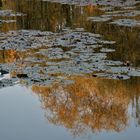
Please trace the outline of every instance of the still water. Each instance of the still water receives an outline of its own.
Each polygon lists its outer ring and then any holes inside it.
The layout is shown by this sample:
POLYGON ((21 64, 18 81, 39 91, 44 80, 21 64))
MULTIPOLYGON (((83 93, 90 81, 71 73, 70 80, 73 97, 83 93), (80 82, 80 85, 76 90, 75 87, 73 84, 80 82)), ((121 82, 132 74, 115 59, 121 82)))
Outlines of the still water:
POLYGON ((105 139, 122 140, 140 140, 140 77, 140 6, 139 1, 133 1, 129 0, 116 2, 113 0, 109 2, 105 0, 96 2, 90 1, 73 2, 68 1, 30 0, 31 1, 19 0, 5 0, 0 3, 0 74, 0 139, 5 140, 47 140, 45 139, 54 140, 60 139, 77 140, 101 140, 105 139))

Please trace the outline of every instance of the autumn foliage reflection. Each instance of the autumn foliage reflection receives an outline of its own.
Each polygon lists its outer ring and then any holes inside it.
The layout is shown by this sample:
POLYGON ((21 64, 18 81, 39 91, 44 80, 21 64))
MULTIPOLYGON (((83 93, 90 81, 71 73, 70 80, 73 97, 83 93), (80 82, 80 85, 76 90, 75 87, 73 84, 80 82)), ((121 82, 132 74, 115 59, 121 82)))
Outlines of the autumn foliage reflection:
POLYGON ((0 53, 0 63, 11 63, 15 61, 17 59, 18 55, 16 51, 14 50, 1 50, 0 53))
POLYGON ((48 120, 52 123, 56 125, 61 125, 71 130, 74 135, 78 135, 85 132, 85 131, 90 130, 94 132, 98 132, 105 129, 105 130, 114 131, 122 131, 127 125, 128 120, 127 109, 129 102, 129 98, 126 93, 126 89, 122 86, 122 83, 117 81, 100 79, 83 77, 75 77, 73 78, 75 82, 75 83, 64 87, 57 85, 51 86, 53 87, 33 86, 32 89, 33 91, 38 94, 42 103, 43 107, 46 111, 46 116, 48 120), (113 82, 115 82, 115 84, 109 85, 113 82))

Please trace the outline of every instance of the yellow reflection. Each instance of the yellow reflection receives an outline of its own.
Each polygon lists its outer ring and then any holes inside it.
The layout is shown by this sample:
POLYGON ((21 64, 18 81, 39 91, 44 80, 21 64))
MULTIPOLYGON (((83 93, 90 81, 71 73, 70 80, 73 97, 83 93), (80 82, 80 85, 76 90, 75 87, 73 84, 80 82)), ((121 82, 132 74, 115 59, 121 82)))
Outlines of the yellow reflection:
POLYGON ((78 135, 87 131, 87 130, 91 130, 94 132, 98 132, 102 130, 116 131, 118 132, 124 130, 127 126, 129 118, 128 111, 128 107, 131 101, 135 96, 139 97, 140 90, 138 82, 133 85, 130 81, 109 80, 105 79, 91 78, 85 76, 81 77, 71 77, 76 83, 69 85, 65 86, 57 85, 53 85, 52 87, 34 86, 32 88, 33 92, 37 93, 39 96, 43 107, 46 111, 46 116, 48 120, 52 123, 56 125, 61 125, 69 129, 74 135, 78 135))
POLYGON ((3 2, 3 6, 7 8, 7 9, 11 9, 15 11, 19 11, 23 13, 26 13, 27 15, 25 18, 24 22, 23 22, 18 21, 18 26, 22 27, 20 28, 33 29, 47 30, 56 31, 60 31, 65 27, 84 27, 86 24, 87 17, 95 15, 99 15, 103 12, 96 6, 91 5, 82 7, 73 5, 64 5, 56 3, 46 2, 44 2, 36 0, 28 2, 24 0, 14 0, 11 2, 8 1, 10 0, 5 0, 5 2, 3 2))
POLYGON ((2 32, 7 32, 11 30, 17 30, 17 17, 3 17, 2 21, 3 20, 5 21, 1 24, 0 29, 2 32))
POLYGON ((16 60, 18 57, 18 55, 16 51, 14 50, 0 50, 0 63, 11 63, 15 61, 16 61, 16 60))

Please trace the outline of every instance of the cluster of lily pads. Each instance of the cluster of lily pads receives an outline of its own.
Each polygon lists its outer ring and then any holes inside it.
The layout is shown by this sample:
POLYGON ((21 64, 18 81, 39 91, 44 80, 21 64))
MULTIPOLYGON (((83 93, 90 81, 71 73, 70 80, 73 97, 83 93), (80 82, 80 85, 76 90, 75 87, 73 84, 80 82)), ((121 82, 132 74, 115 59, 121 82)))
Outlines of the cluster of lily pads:
POLYGON ((0 10, 0 17, 12 17, 19 16, 23 16, 24 14, 19 12, 15 12, 12 10, 0 10))
POLYGON ((130 27, 140 27, 140 20, 134 18, 140 16, 140 11, 136 9, 138 8, 134 6, 130 6, 132 7, 121 7, 120 10, 116 10, 112 7, 110 7, 100 8, 100 10, 104 11, 104 14, 99 16, 88 17, 87 21, 88 20, 94 22, 106 22, 108 24, 114 24, 119 26, 130 27))
POLYGON ((0 66, 2 70, 10 72, 16 71, 16 76, 12 77, 15 79, 16 78, 24 79, 24 82, 30 85, 34 84, 45 85, 51 84, 55 82, 61 82, 64 84, 71 83, 70 76, 75 75, 81 75, 86 74, 90 75, 94 77, 104 77, 114 79, 122 79, 120 80, 128 79, 132 76, 140 76, 140 69, 125 65, 123 62, 117 61, 107 60, 107 54, 116 51, 113 49, 105 47, 116 43, 112 41, 103 40, 102 35, 86 32, 79 29, 72 30, 68 28, 64 29, 62 33, 45 32, 33 30, 27 30, 11 31, 7 33, 0 33, 1 39, 0 49, 4 51, 7 50, 14 50, 18 52, 22 52, 24 54, 28 54, 23 57, 18 57, 13 63, 1 64, 0 66))
POLYGON ((0 24, 5 23, 14 23, 17 21, 14 19, 11 18, 22 16, 25 16, 25 14, 18 12, 16 12, 12 10, 0 10, 0 16, 1 20, 0 18, 0 24), (9 19, 7 19, 8 16, 9 19), (6 19, 5 20, 5 18, 6 18, 6 19))

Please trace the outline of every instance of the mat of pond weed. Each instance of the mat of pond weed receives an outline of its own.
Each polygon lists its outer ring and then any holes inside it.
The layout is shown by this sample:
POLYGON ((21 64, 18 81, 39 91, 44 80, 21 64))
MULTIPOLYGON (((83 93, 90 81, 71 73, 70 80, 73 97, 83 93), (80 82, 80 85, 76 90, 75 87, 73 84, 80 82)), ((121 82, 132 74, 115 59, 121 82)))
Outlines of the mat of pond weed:
POLYGON ((107 54, 115 51, 115 50, 104 48, 107 45, 114 45, 115 41, 104 40, 101 35, 87 32, 80 29, 71 30, 70 28, 62 30, 64 31, 60 33, 47 32, 43 32, 34 30, 27 30, 11 31, 7 33, 1 33, 1 37, 2 37, 0 46, 1 52, 0 52, 4 57, 6 51, 11 50, 15 51, 14 55, 15 55, 13 62, 0 65, 1 69, 7 71, 11 73, 11 77, 16 78, 22 79, 25 83, 30 85, 33 84, 37 84, 46 85, 54 83, 54 82, 71 83, 70 76, 75 75, 81 75, 86 74, 90 75, 94 77, 102 77, 114 79, 119 79, 123 80, 128 79, 132 76, 140 76, 140 69, 124 63, 125 62, 108 60, 107 58, 107 54), (100 51, 96 51, 97 48, 100 51))

